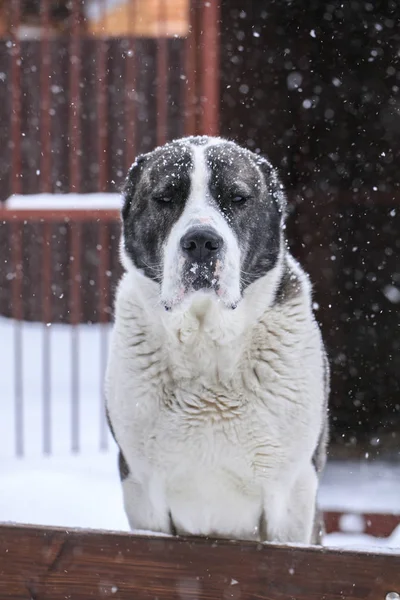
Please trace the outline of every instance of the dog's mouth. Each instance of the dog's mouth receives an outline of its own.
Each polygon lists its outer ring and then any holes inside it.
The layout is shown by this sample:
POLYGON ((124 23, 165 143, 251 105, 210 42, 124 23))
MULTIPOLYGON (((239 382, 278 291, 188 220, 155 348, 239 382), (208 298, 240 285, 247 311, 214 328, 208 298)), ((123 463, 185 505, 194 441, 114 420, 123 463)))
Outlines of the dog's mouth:
POLYGON ((186 292, 205 290, 211 290, 218 291, 218 286, 219 278, 215 271, 215 266, 213 265, 207 266, 195 264, 186 270, 183 278, 186 292))
POLYGON ((190 285, 190 287, 196 292, 199 290, 208 290, 213 287, 214 287, 209 277, 200 276, 195 278, 190 285))
POLYGON ((228 308, 235 309, 240 301, 240 296, 230 299, 223 290, 221 279, 223 272, 223 263, 218 259, 215 261, 207 261, 207 264, 192 263, 180 264, 181 268, 180 283, 175 292, 167 299, 161 301, 166 310, 169 311, 181 304, 186 298, 190 298, 193 294, 202 293, 209 295, 214 296, 219 300, 228 308))

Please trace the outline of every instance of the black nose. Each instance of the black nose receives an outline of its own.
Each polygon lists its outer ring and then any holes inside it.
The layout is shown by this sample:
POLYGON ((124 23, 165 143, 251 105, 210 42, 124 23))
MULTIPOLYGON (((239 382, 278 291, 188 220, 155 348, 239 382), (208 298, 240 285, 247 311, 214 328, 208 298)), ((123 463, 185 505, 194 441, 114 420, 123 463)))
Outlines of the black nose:
POLYGON ((205 228, 193 228, 186 233, 180 240, 180 244, 183 251, 193 262, 203 262, 208 259, 218 251, 222 247, 223 241, 221 237, 213 229, 205 228))

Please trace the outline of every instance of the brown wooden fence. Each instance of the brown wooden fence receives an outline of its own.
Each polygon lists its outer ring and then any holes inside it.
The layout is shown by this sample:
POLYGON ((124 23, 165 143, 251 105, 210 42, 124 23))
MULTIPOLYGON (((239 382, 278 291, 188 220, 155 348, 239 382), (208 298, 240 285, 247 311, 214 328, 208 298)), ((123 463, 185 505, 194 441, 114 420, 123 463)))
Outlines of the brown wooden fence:
POLYGON ((0 251, 2 258, 0 265, 0 314, 9 318, 47 323, 52 323, 109 322, 111 318, 113 293, 121 273, 118 251, 120 220, 118 210, 88 210, 0 210, 0 251))
MULTIPOLYGON (((49 325, 60 323, 69 324, 70 347, 63 350, 63 360, 71 359, 67 379, 70 386, 70 449, 74 452, 79 451, 83 440, 80 422, 80 411, 88 398, 82 397, 79 384, 82 368, 80 361, 80 345, 76 327, 81 323, 98 323, 104 326, 111 321, 114 290, 121 271, 118 258, 119 214, 118 210, 27 210, 0 210, 0 245, 2 260, 0 264, 0 314, 12 319, 13 330, 12 345, 9 350, 13 354, 12 375, 13 382, 11 396, 3 399, 4 404, 13 403, 13 421, 8 426, 14 429, 13 443, 17 457, 25 455, 27 415, 33 400, 30 390, 25 388, 26 374, 23 370, 23 354, 28 351, 40 354, 42 358, 41 379, 41 399, 36 409, 41 411, 42 440, 39 444, 46 455, 52 452, 54 436, 52 417, 56 400, 51 368, 52 350, 49 325), (39 347, 24 347, 22 321, 37 321, 44 325, 39 347)), ((107 335, 100 335, 98 349, 99 371, 86 394, 99 394, 98 404, 92 408, 100 411, 99 449, 107 449, 108 442, 103 393, 103 384, 108 348, 107 335)))
POLYGON ((0 597, 4 600, 82 600, 107 597, 130 600, 145 600, 156 598, 160 600, 254 600, 395 600, 400 594, 399 555, 363 553, 324 549, 266 545, 247 542, 234 542, 219 540, 148 537, 135 535, 6 525, 0 527, 0 597))
MULTIPOLYGON (((167 0, 159 0, 160 24, 158 35, 153 37, 133 36, 117 37, 90 33, 82 16, 84 0, 71 0, 68 31, 55 35, 50 26, 50 0, 40 0, 40 18, 37 39, 26 39, 20 30, 24 4, 21 0, 13 0, 7 3, 9 31, 0 43, 0 136, 3 141, 0 148, 0 202, 12 193, 61 192, 83 192, 115 190, 138 153, 147 151, 169 139, 187 134, 205 133, 214 134, 218 131, 219 100, 218 95, 218 17, 219 5, 217 1, 203 2, 196 0, 189 3, 188 29, 186 36, 170 36, 162 24, 167 0)), ((100 0, 96 0, 99 8, 106 5, 100 0)))

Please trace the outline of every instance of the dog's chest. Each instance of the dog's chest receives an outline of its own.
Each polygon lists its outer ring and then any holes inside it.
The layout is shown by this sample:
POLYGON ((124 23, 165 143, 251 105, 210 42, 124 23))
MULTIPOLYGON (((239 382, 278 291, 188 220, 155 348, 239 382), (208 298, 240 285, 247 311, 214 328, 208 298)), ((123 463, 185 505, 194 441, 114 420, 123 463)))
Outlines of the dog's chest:
MULTIPOLYGON (((150 338, 124 355, 120 371, 125 379, 119 381, 119 392, 109 407, 118 440, 128 458, 168 472, 185 472, 187 464, 187 476, 191 477, 197 468, 242 471, 251 479, 287 463, 297 451, 314 444, 313 435, 308 435, 316 417, 314 396, 319 395, 306 363, 312 349, 302 346, 301 355, 289 337, 280 338, 276 332, 261 325, 235 343, 222 347, 211 343, 207 336, 197 335, 194 343, 159 344, 150 338)), ((316 436, 319 427, 315 422, 316 436)))

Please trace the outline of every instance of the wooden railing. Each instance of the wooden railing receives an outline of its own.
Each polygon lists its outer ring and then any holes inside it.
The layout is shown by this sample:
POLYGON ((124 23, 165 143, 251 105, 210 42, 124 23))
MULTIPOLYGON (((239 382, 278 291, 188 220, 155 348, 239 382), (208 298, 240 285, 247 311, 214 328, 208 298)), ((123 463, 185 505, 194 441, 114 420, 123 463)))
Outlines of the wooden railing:
POLYGON ((2 525, 0 529, 0 599, 5 600, 87 600, 106 598, 125 600, 276 600, 395 600, 400 592, 400 556, 393 554, 379 554, 305 547, 266 545, 248 542, 235 542, 219 540, 152 537, 100 531, 70 530, 24 526, 2 525))
POLYGON ((2 210, 0 215, 0 316, 9 318, 13 329, 11 353, 13 353, 12 398, 2 398, 3 403, 13 403, 13 421, 15 454, 22 457, 25 453, 25 438, 31 391, 24 386, 23 357, 25 351, 23 329, 23 321, 36 321, 42 329, 39 345, 34 351, 42 356, 41 384, 42 446, 44 454, 51 454, 54 435, 52 420, 56 392, 51 368, 53 339, 50 325, 57 323, 69 324, 69 347, 65 347, 65 356, 70 357, 70 371, 68 375, 70 383, 70 407, 71 451, 79 452, 83 440, 80 424, 80 414, 84 401, 79 384, 82 368, 80 364, 81 346, 77 327, 82 323, 96 323, 102 326, 99 347, 92 350, 98 355, 100 378, 94 384, 99 396, 98 407, 100 417, 99 448, 106 449, 108 437, 104 411, 103 382, 108 348, 107 327, 111 320, 114 289, 120 274, 118 248, 120 220, 118 210, 2 210))

